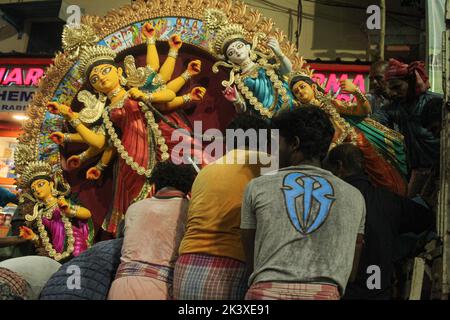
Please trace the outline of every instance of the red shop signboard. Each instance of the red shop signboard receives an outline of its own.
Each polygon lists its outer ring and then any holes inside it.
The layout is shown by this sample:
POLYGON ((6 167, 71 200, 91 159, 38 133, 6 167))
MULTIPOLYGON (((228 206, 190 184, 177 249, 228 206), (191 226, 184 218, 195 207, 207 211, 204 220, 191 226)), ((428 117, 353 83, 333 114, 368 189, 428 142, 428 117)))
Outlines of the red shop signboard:
POLYGON ((370 67, 369 65, 343 64, 309 63, 310 67, 315 70, 313 78, 316 81, 324 88, 326 93, 330 92, 340 100, 347 101, 353 100, 352 95, 340 93, 339 80, 351 79, 350 80, 359 87, 362 93, 366 93, 368 90, 368 78, 370 67))

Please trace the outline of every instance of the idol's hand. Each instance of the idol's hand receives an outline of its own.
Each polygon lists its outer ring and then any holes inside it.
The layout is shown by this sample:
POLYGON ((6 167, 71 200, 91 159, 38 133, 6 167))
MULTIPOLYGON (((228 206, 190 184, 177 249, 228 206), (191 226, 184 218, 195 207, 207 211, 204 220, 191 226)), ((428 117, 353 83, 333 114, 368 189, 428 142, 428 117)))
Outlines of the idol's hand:
POLYGON ((60 132, 54 132, 50 134, 49 138, 55 143, 59 145, 63 144, 64 142, 64 134, 60 132))
POLYGON ((339 83, 342 91, 346 92, 347 93, 354 93, 358 91, 358 87, 350 80, 346 79, 344 80, 340 80, 339 83))
POLYGON ((274 52, 276 56, 280 56, 284 54, 283 53, 280 47, 279 43, 277 39, 273 37, 269 37, 268 39, 267 46, 274 52))
POLYGON ((72 110, 69 106, 64 105, 57 102, 51 102, 47 104, 47 108, 51 114, 59 114, 69 118, 72 118, 74 114, 72 110))
POLYGON ((235 86, 231 87, 226 87, 224 91, 222 92, 225 98, 229 101, 233 103, 237 102, 239 98, 237 90, 235 86))
POLYGON ((156 31, 152 24, 148 23, 145 23, 142 29, 142 35, 145 37, 143 38, 149 39, 154 38, 156 34, 156 31))
POLYGON ((137 100, 144 100, 147 95, 139 89, 137 88, 131 88, 128 92, 129 95, 132 99, 137 100))
POLYGON ((168 41, 170 48, 178 51, 181 47, 183 43, 180 36, 178 35, 172 35, 168 41))
POLYGON ((204 97, 206 92, 206 88, 202 87, 196 87, 192 89, 190 94, 191 100, 192 101, 199 101, 203 100, 204 97))
POLYGON ((70 169, 75 169, 80 167, 81 163, 81 159, 79 155, 74 155, 68 158, 70 159, 67 160, 67 164, 70 169))
POLYGON ((88 169, 86 173, 86 179, 89 180, 98 180, 101 176, 102 172, 97 168, 96 167, 92 167, 88 169))
POLYGON ((19 229, 19 237, 26 240, 30 240, 33 241, 38 239, 38 237, 33 231, 33 230, 25 226, 20 226, 19 229))
POLYGON ((66 214, 70 212, 69 203, 62 197, 58 199, 57 203, 60 209, 66 214))
POLYGON ((199 60, 193 60, 188 64, 188 68, 187 69, 188 73, 192 76, 198 75, 201 71, 201 61, 199 60))

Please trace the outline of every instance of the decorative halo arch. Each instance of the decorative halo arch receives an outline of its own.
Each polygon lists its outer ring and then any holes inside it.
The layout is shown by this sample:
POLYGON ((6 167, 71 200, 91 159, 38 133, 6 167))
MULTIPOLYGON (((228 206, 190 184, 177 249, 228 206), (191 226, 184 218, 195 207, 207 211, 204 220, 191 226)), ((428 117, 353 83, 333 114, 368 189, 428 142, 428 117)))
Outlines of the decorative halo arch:
MULTIPOLYGON (((263 16, 258 10, 252 8, 240 1, 226 0, 155 0, 149 1, 139 0, 132 3, 109 11, 104 17, 87 15, 82 17, 81 23, 90 26, 99 40, 97 44, 108 46, 121 56, 126 51, 145 44, 141 38, 141 29, 145 22, 153 23, 156 29, 158 41, 166 41, 172 34, 181 33, 182 41, 201 50, 213 60, 216 61, 209 48, 208 37, 203 27, 202 18, 205 10, 209 8, 221 9, 227 16, 230 23, 241 23, 248 34, 249 41, 258 31, 277 38, 284 53, 292 62, 294 69, 301 68, 305 62, 298 53, 294 44, 288 41, 284 33, 276 27, 271 19, 263 16)), ((19 143, 33 148, 36 159, 48 161, 53 167, 55 171, 61 169, 61 161, 60 148, 49 139, 49 133, 62 130, 65 120, 60 116, 49 113, 46 106, 49 101, 56 100, 67 105, 72 105, 77 94, 83 85, 83 79, 78 70, 78 60, 71 53, 64 51, 56 54, 52 65, 48 67, 28 107, 28 115, 30 119, 23 124, 24 133, 19 137, 19 143)), ((257 49, 266 53, 269 49, 264 44, 260 44, 257 49)), ((23 168, 17 168, 19 173, 23 168)))

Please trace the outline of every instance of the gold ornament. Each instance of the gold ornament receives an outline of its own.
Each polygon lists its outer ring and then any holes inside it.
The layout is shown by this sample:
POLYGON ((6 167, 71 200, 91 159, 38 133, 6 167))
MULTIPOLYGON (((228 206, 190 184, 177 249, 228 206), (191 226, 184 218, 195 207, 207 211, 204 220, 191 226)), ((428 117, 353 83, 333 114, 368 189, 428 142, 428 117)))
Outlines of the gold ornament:
POLYGON ((44 161, 34 161, 30 163, 29 163, 22 174, 21 173, 21 177, 23 184, 24 185, 29 186, 29 185, 36 177, 41 176, 46 176, 51 177, 52 173, 52 168, 49 163, 48 163, 44 161))
MULTIPOLYGON (((141 166, 135 161, 133 157, 129 155, 118 136, 110 119, 108 113, 110 109, 123 107, 115 103, 115 105, 105 109, 103 113, 103 118, 105 125, 107 131, 113 144, 120 156, 125 162, 134 171, 139 175, 149 178, 151 175, 154 166, 152 163, 147 169, 141 166)), ((163 136, 159 129, 153 114, 149 109, 143 102, 139 102, 139 105, 147 120, 147 126, 148 130, 152 130, 153 134, 163 156, 161 156, 164 160, 169 158, 168 149, 163 136)), ((126 94, 124 98, 121 102, 123 104, 128 95, 126 94)))
POLYGON ((211 37, 210 42, 210 49, 215 55, 223 58, 223 51, 226 44, 232 40, 239 39, 246 39, 247 33, 243 26, 239 24, 229 23, 228 19, 223 11, 216 9, 207 9, 204 13, 205 30, 209 33, 211 37))
POLYGON ((136 68, 135 59, 132 55, 127 55, 124 60, 124 66, 125 72, 127 76, 126 80, 128 87, 141 87, 145 85, 149 77, 156 72, 149 66, 136 68))
POLYGON ((89 25, 82 24, 78 25, 65 25, 63 30, 62 39, 62 45, 64 50, 68 55, 70 60, 76 59, 79 55, 82 49, 88 46, 92 46, 100 40, 93 30, 89 25))
POLYGON ((83 123, 88 125, 94 123, 99 120, 102 115, 103 111, 105 107, 106 100, 106 96, 100 93, 99 98, 87 90, 83 90, 78 93, 77 97, 78 101, 83 103, 84 107, 79 113, 79 118, 83 123))
POLYGON ((90 75, 86 74, 88 70, 91 65, 98 61, 105 60, 111 61, 111 63, 114 63, 114 59, 116 58, 116 54, 113 50, 105 46, 96 45, 92 46, 85 47, 81 50, 80 59, 79 70, 86 78, 90 75))

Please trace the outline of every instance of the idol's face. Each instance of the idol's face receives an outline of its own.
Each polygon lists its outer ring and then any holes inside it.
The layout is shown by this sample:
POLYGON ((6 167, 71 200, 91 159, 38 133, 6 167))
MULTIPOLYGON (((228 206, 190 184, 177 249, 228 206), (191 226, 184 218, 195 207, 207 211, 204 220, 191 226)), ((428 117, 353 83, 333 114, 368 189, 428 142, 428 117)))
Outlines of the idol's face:
POLYGON ((243 43, 245 42, 239 41, 235 41, 229 45, 226 51, 226 58, 230 61, 238 65, 240 65, 250 58, 250 45, 243 43))
POLYGON ((31 189, 36 198, 40 200, 44 200, 51 196, 52 188, 53 184, 50 182, 44 179, 36 179, 31 185, 31 189))
POLYGON ((293 93, 300 103, 307 104, 305 103, 310 103, 315 97, 314 88, 314 84, 310 86, 307 82, 303 81, 299 81, 293 85, 293 93))
POLYGON ((93 88, 98 92, 106 94, 118 87, 120 84, 119 80, 121 75, 121 69, 109 64, 100 64, 102 65, 95 66, 90 73, 89 77, 89 81, 93 88))

